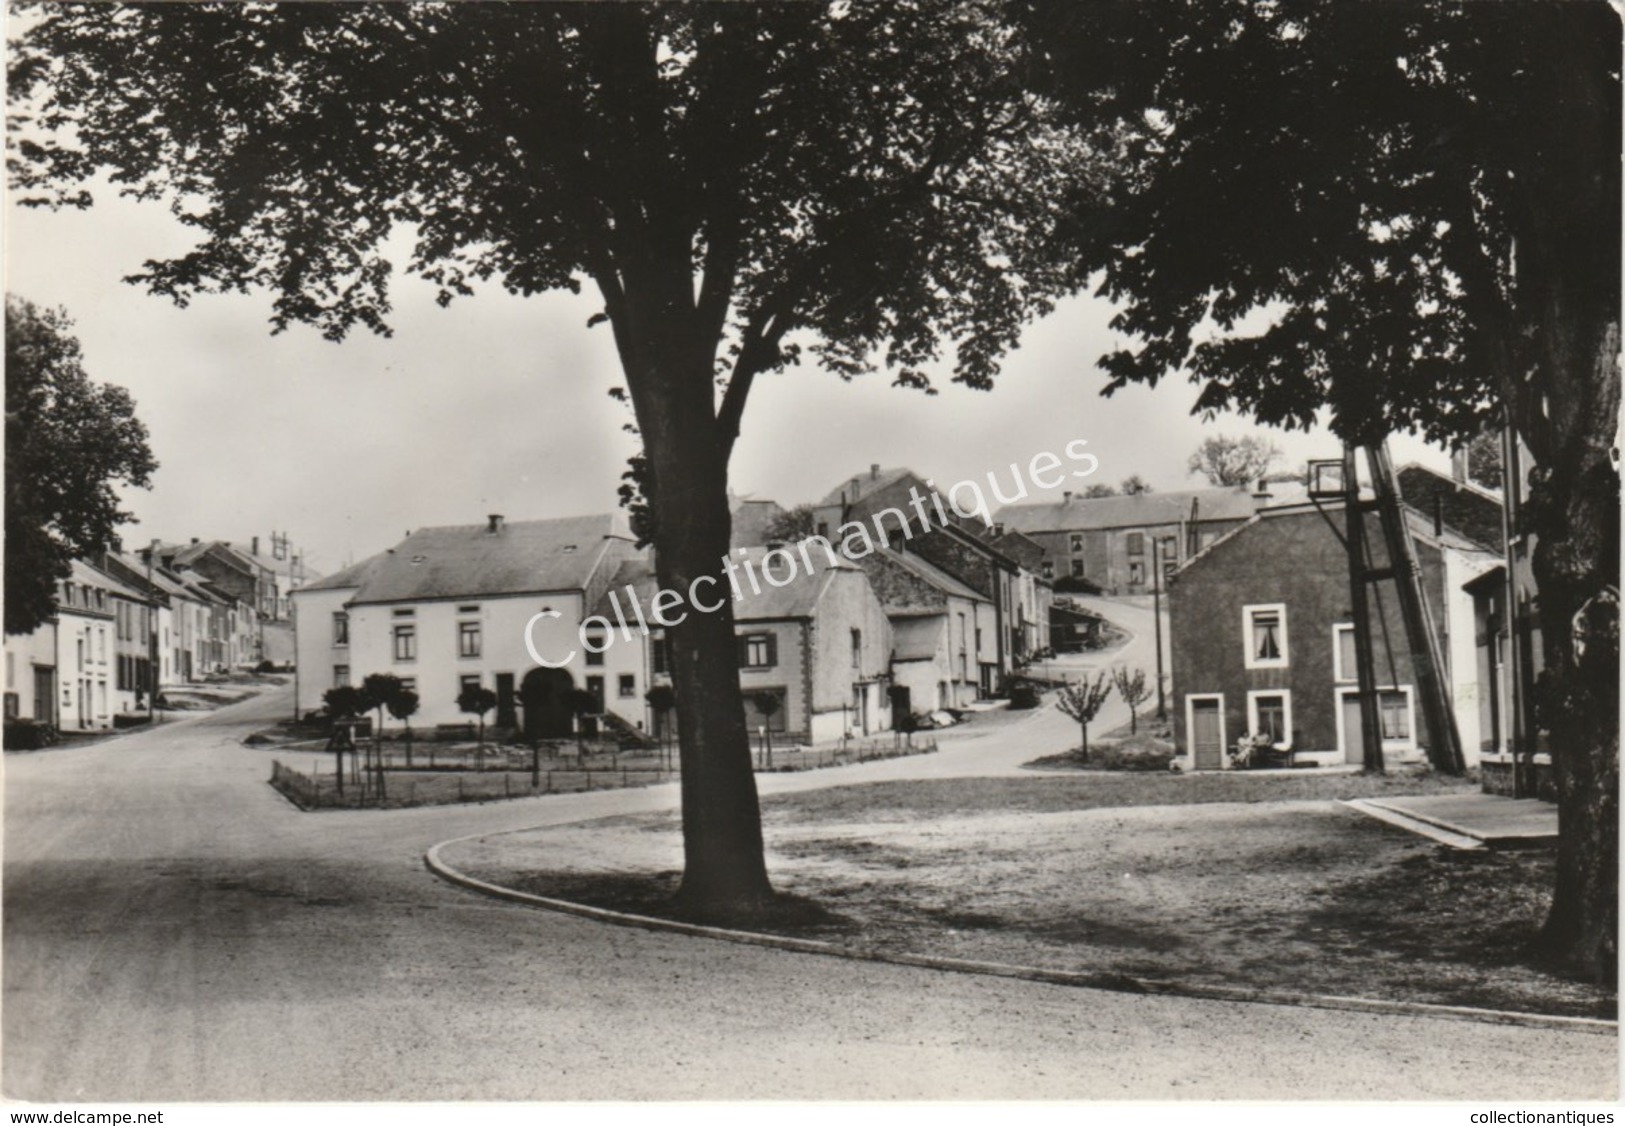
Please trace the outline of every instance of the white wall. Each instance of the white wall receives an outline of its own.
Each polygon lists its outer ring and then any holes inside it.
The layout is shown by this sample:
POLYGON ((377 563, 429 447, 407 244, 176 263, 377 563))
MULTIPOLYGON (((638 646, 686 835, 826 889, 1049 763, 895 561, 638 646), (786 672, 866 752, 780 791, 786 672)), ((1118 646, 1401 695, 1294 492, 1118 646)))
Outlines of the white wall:
POLYGON ((1450 688, 1464 760, 1467 766, 1476 766, 1479 761, 1484 733, 1481 728, 1480 694, 1488 688, 1479 684, 1474 600, 1461 586, 1496 565, 1496 559, 1481 556, 1470 557, 1451 550, 1443 550, 1445 594, 1444 619, 1448 633, 1446 658, 1450 671, 1450 688))

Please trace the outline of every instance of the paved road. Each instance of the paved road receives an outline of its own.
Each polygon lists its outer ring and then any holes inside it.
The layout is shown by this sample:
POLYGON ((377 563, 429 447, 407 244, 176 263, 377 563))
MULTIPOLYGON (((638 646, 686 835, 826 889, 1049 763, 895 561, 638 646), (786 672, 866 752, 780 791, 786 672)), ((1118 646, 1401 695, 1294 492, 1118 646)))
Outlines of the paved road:
MULTIPOLYGON (((606 926, 486 900, 432 879, 420 862, 427 846, 454 836, 670 806, 674 788, 559 796, 472 807, 300 814, 265 785, 273 752, 241 747, 242 735, 288 706, 286 692, 96 746, 5 757, 3 1092, 26 1100, 301 1100, 677 1098, 1477 1098, 1610 1096, 1614 1089, 1616 1041, 1602 1036, 1299 1009, 1136 997, 791 954, 606 926)), ((856 775, 822 771, 828 785, 856 775)))

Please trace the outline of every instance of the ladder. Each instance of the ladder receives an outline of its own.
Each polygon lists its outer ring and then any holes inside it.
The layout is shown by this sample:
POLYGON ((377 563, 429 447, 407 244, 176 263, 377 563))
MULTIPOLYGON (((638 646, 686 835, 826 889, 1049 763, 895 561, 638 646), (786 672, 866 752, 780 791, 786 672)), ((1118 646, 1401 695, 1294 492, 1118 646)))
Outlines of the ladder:
POLYGON ((1428 733, 1428 757, 1435 770, 1458 776, 1466 768, 1446 677, 1443 650, 1422 580, 1420 564, 1403 509, 1403 497, 1384 441, 1359 447, 1346 443, 1341 466, 1357 672, 1362 734, 1362 760, 1365 771, 1380 774, 1385 768, 1369 599, 1376 584, 1391 580, 1395 585, 1414 677, 1428 733), (1366 531, 1366 514, 1376 513, 1385 547, 1384 566, 1372 566, 1366 531), (1373 492, 1369 498, 1361 496, 1357 454, 1364 448, 1373 492))

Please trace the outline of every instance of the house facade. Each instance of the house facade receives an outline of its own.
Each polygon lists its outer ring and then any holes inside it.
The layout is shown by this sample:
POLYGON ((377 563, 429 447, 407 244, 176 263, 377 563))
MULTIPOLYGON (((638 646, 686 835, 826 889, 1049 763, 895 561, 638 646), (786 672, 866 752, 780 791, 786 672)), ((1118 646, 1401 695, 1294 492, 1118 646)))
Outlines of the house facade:
POLYGON ((4 636, 5 670, 4 714, 6 719, 27 719, 54 727, 59 726, 58 703, 59 618, 54 617, 29 634, 4 636))
MULTIPOLYGON (((1242 735, 1265 734, 1279 748, 1291 748, 1295 765, 1363 762, 1360 707, 1342 503, 1267 508, 1193 558, 1169 581, 1170 655, 1175 739, 1188 769, 1219 769, 1228 765, 1227 751, 1242 735)), ((1445 671, 1464 751, 1473 762, 1478 744, 1477 671, 1472 601, 1461 586, 1496 562, 1492 551, 1406 508, 1428 605, 1447 661, 1445 671)), ((1378 584, 1369 602, 1384 757, 1395 762, 1423 760, 1431 737, 1422 712, 1402 618, 1392 584, 1378 584)), ((1386 567, 1386 551, 1371 519, 1372 567, 1386 567)))
POLYGON ((962 708, 991 694, 998 665, 995 638, 998 620, 991 600, 900 543, 894 548, 883 548, 857 560, 885 612, 893 633, 892 673, 894 706, 899 714, 919 715, 947 708, 962 708))
POLYGON ((293 592, 300 713, 322 709, 324 692, 338 684, 359 684, 371 673, 400 676, 419 696, 420 710, 413 723, 424 726, 470 722, 455 702, 465 686, 489 687, 499 700, 487 723, 540 738, 566 738, 574 729, 568 693, 601 675, 579 638, 585 618, 606 592, 621 563, 635 554, 632 538, 619 514, 512 522, 491 515, 485 524, 421 528, 389 550, 293 592), (532 650, 559 668, 539 666, 532 650))
POLYGON ((851 560, 861 562, 869 545, 876 550, 889 546, 923 559, 986 599, 992 608, 993 624, 983 627, 991 641, 986 661, 980 661, 976 671, 984 696, 1003 692, 1005 679, 1046 644, 1049 631, 1047 616, 1050 591, 1041 576, 1023 565, 1022 555, 1036 565, 1044 552, 1036 542, 1012 529, 958 516, 930 501, 935 486, 909 469, 871 466, 869 472, 851 477, 824 496, 814 508, 815 531, 843 549, 851 560), (844 531, 859 524, 866 532, 844 531))
MULTIPOLYGON (((890 730, 893 726, 891 662, 893 643, 891 624, 863 569, 818 548, 753 548, 734 554, 741 573, 733 605, 740 686, 745 700, 747 727, 754 735, 764 730, 787 742, 823 743, 890 730)), ((667 630, 654 629, 649 640, 652 683, 670 684, 667 630)), ((639 585, 640 598, 653 597, 652 575, 639 585)), ((663 719, 650 715, 647 729, 657 731, 663 719)))
POLYGON ((997 512, 996 523, 1037 543, 1044 553, 1040 574, 1063 592, 1073 583, 1085 582, 1111 594, 1149 594, 1156 586, 1155 567, 1160 564, 1164 574, 1170 573, 1220 537, 1244 523, 1270 497, 1243 489, 1209 489, 1205 490, 1087 498, 1067 491, 1060 500, 1009 505, 997 512))

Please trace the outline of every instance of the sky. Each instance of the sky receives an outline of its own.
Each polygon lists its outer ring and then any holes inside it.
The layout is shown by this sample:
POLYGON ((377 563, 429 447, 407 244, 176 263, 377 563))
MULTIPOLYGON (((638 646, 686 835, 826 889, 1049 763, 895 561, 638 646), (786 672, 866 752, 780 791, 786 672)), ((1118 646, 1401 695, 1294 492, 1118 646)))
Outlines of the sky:
MULTIPOLYGON (((237 541, 284 531, 312 568, 325 573, 392 545, 412 528, 482 522, 489 512, 524 520, 609 511, 635 439, 621 430, 632 414, 608 392, 623 382, 608 326, 585 327, 601 306, 590 291, 512 298, 493 285, 442 310, 429 283, 396 275, 391 338, 361 332, 336 345, 305 326, 270 335, 271 296, 261 293, 198 297, 185 309, 121 280, 147 260, 185 252, 192 237, 161 204, 124 201, 102 185, 90 210, 51 212, 6 205, 6 292, 69 311, 91 378, 130 389, 159 465, 150 490, 125 490, 126 505, 139 522, 122 530, 127 544, 196 538, 237 541)), ((1188 413, 1199 389, 1179 378, 1102 397, 1097 358, 1122 342, 1109 330, 1110 304, 1083 295, 1030 326, 990 393, 953 385, 945 366, 935 377, 937 396, 892 386, 884 373, 847 383, 809 362, 755 383, 731 466, 734 490, 790 505, 812 501, 869 465, 908 466, 942 485, 999 474, 1082 439, 1100 467, 1087 483, 1140 476, 1162 491, 1206 485, 1186 472, 1186 459, 1207 435, 1254 433, 1251 421, 1231 415, 1207 422, 1188 413)), ((1339 456, 1337 441, 1323 431, 1271 434, 1291 468, 1308 458, 1339 456)), ((1444 451, 1402 435, 1391 443, 1396 461, 1449 465, 1444 451)))

